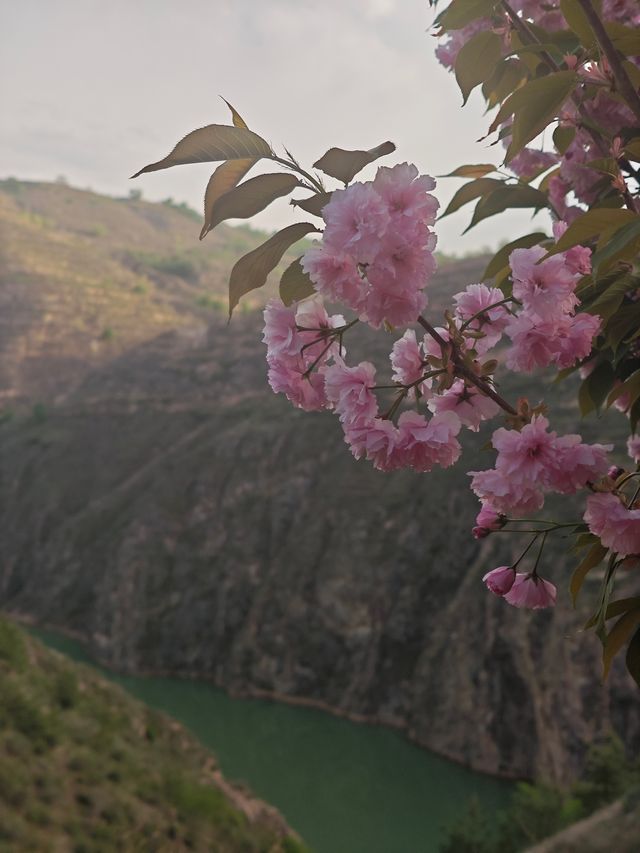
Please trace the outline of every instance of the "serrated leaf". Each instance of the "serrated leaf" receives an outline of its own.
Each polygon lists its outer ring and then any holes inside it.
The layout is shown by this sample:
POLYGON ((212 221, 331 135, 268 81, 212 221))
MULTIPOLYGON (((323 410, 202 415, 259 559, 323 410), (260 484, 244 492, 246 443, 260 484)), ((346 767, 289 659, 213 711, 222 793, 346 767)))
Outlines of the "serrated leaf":
POLYGON ((630 639, 636 631, 636 627, 640 622, 640 608, 636 608, 628 611, 619 619, 606 637, 603 650, 603 680, 607 678, 612 663, 615 656, 630 639))
POLYGON ((216 169, 209 180, 205 193, 204 204, 204 223, 199 237, 201 241, 213 227, 212 222, 214 214, 214 208, 218 200, 226 193, 237 185, 255 163, 255 159, 227 160, 216 169))
POLYGON ((517 248, 529 248, 540 243, 548 238, 544 232, 535 232, 512 241, 499 249, 487 266, 482 277, 482 281, 493 277, 499 272, 508 264, 508 259, 512 251, 517 248))
POLYGON ((576 600, 583 583, 588 573, 602 561, 607 553, 607 549, 600 542, 596 542, 591 548, 585 557, 573 572, 570 583, 570 590, 573 606, 576 607, 576 600))
POLYGON ((296 207, 299 207, 306 212, 319 217, 322 217, 322 210, 331 200, 332 192, 324 192, 322 193, 317 193, 305 199, 293 199, 291 203, 296 207))
POLYGON ((528 208, 541 209, 547 205, 547 195, 528 185, 519 184, 517 185, 505 185, 481 198, 476 207, 471 221, 463 233, 468 231, 482 220, 511 208, 528 208))
POLYGON ((625 661, 626 667, 629 673, 639 687, 640 687, 640 630, 635 633, 630 642, 626 652, 625 661))
POLYGON ((235 265, 232 270, 229 283, 229 318, 242 296, 251 291, 263 286, 269 274, 277 266, 285 252, 295 243, 307 234, 318 230, 312 223, 296 223, 277 232, 264 243, 240 259, 235 265))
POLYGON ((258 135, 245 128, 213 124, 191 132, 181 140, 166 157, 161 160, 146 166, 134 174, 132 179, 144 173, 165 169, 178 165, 225 160, 251 158, 255 159, 270 158, 273 154, 267 142, 258 135))
POLYGON ((223 100, 231 112, 233 125, 236 127, 248 129, 248 127, 246 123, 235 108, 223 97, 221 96, 223 100))
POLYGON ((585 310, 589 313, 599 315, 606 322, 617 312, 623 300, 625 295, 631 288, 628 277, 625 277, 612 281, 595 299, 587 304, 583 299, 585 310))
POLYGON ((304 272, 301 263, 301 257, 292 262, 292 264, 286 269, 281 278, 279 291, 280 297, 284 304, 288 306, 293 303, 309 297, 316 293, 313 283, 307 273, 304 272))
POLYGON ((265 209, 273 201, 291 192, 299 183, 294 175, 282 173, 270 173, 257 176, 246 181, 228 192, 219 198, 213 208, 210 220, 210 229, 215 228, 218 224, 226 219, 237 218, 246 219, 265 209))
POLYGON ((573 71, 560 71, 539 79, 533 80, 525 85, 510 97, 515 98, 525 91, 525 98, 521 105, 513 109, 512 139, 505 157, 505 162, 508 162, 525 147, 527 143, 539 135, 558 114, 562 106, 573 90, 579 78, 573 71))
POLYGON ((502 54, 502 39, 493 32, 485 30, 475 34, 459 50, 455 63, 455 76, 463 96, 463 104, 467 102, 471 91, 489 77, 502 54))
POLYGON ((469 202, 488 193, 497 188, 504 186, 504 181, 498 179, 481 177, 464 185, 457 190, 443 214, 438 218, 441 219, 456 211, 469 202))
POLYGON ((447 174, 438 177, 457 177, 480 178, 484 177, 487 174, 496 170, 496 166, 492 164, 468 164, 459 167, 447 174))
POLYGON ((490 17, 498 0, 453 0, 444 12, 437 18, 436 23, 440 25, 444 30, 451 30, 460 29, 473 21, 483 17, 490 17))
POLYGON ((345 183, 349 183, 357 173, 367 165, 379 158, 395 151, 394 143, 387 141, 376 147, 369 150, 347 150, 335 147, 330 149, 312 165, 325 173, 345 183))

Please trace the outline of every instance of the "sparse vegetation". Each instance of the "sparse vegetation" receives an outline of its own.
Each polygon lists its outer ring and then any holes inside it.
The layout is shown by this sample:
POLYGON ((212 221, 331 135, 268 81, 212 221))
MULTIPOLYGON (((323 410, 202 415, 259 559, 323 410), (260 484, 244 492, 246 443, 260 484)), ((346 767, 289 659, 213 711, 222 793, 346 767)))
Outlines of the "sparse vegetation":
POLYGON ((73 664, 43 647, 6 619, 0 619, 0 851, 70 850, 104 852, 115 850, 193 851, 233 853, 304 853, 304 846, 265 816, 251 824, 214 783, 212 757, 188 736, 179 725, 137 703, 118 688, 107 683, 90 669, 73 664))
POLYGON ((440 853, 517 853, 573 824, 623 796, 637 806, 640 801, 640 762, 629 760, 619 738, 613 736, 593 745, 588 754, 584 770, 580 780, 569 789, 564 789, 542 782, 532 784, 520 783, 516 788, 509 808, 491 822, 476 800, 470 802, 465 817, 449 830, 446 840, 440 845, 440 853))

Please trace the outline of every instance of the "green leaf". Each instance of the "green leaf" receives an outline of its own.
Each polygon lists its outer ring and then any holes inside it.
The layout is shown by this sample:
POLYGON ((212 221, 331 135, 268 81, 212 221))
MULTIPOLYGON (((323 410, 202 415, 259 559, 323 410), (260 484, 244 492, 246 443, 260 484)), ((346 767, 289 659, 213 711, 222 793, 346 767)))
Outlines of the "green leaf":
POLYGON ((564 154, 567 149, 574 140, 577 128, 569 126, 564 126, 559 124, 555 129, 553 133, 553 141, 556 148, 560 154, 564 154))
POLYGON ((277 266, 285 252, 295 243, 310 232, 319 230, 311 223, 296 223, 277 232, 264 243, 251 252, 241 258, 234 266, 231 273, 229 284, 229 318, 242 296, 251 291, 263 286, 270 272, 277 266))
POLYGON ((633 636, 627 650, 625 659, 626 667, 628 671, 639 687, 640 687, 640 629, 633 636))
POLYGON ((455 63, 455 71, 456 79, 463 95, 463 104, 466 103, 472 90, 488 78, 493 71, 502 54, 502 39, 493 32, 485 30, 477 33, 464 44, 458 53, 455 63))
POLYGON ((640 607, 626 612, 617 622, 606 637, 603 650, 603 680, 607 678, 612 663, 615 656, 633 635, 636 630, 636 626, 640 623, 640 607))
POLYGON ((438 177, 458 177, 481 178, 487 174, 496 170, 496 166, 492 164, 468 164, 459 167, 447 174, 438 177))
POLYGON ((301 261, 301 257, 292 262, 292 263, 283 274, 281 278, 279 291, 280 297, 284 304, 288 306, 296 302, 311 296, 316 292, 313 283, 308 275, 302 268, 301 261))
POLYGON ((597 276, 599 270, 604 269, 605 271, 619 260, 633 260, 637 255, 640 248, 640 215, 633 220, 629 221, 610 236, 605 245, 594 254, 592 258, 593 276, 597 276))
POLYGON ((451 30, 460 29, 479 18, 491 16, 498 0, 453 0, 445 11, 437 18, 436 23, 441 26, 444 30, 451 30))
POLYGON ((503 101, 527 79, 528 71, 525 65, 520 60, 512 58, 499 62, 491 76, 483 83, 482 92, 490 109, 503 101))
POLYGON ((511 208, 528 208, 541 209, 547 205, 547 195, 528 185, 519 184, 517 185, 505 185, 482 197, 475 208, 472 220, 463 233, 465 233, 482 220, 511 208))
MULTIPOLYGON (((560 71, 529 81, 512 93, 502 105, 490 127, 489 133, 493 132, 511 116, 516 113, 525 112, 540 116, 544 114, 545 120, 540 126, 539 132, 544 128, 552 116, 547 113, 554 114, 579 81, 579 77, 574 71, 560 71)), ((523 144, 538 134, 534 133, 523 144)))
POLYGON ((640 325, 640 303, 634 303, 626 307, 624 311, 620 311, 614 315, 605 327, 605 337, 608 344, 616 351, 622 342, 630 332, 635 332, 640 325))
POLYGON ((293 199, 291 203, 293 205, 300 208, 306 212, 319 217, 322 217, 322 210, 328 203, 331 200, 332 192, 324 192, 322 193, 317 193, 305 199, 293 199))
MULTIPOLYGON (((629 610, 640 607, 640 597, 635 596, 616 600, 608 604, 604 616, 604 621, 621 615, 629 610)), ((598 614, 594 614, 585 624, 583 630, 594 627, 598 619, 598 614)))
POLYGON ((630 27, 617 22, 605 22, 605 29, 612 41, 616 49, 625 56, 630 57, 635 57, 640 56, 640 29, 637 27, 630 27))
POLYGON ((271 173, 255 176, 229 191, 218 199, 212 209, 208 229, 212 229, 225 219, 238 218, 249 218, 264 209, 275 200, 291 192, 299 183, 294 175, 282 173, 271 173))
POLYGON ((615 381, 615 376, 612 365, 608 361, 604 361, 597 365, 597 366, 581 384, 579 392, 579 399, 581 414, 584 416, 594 409, 599 409, 602 404, 605 400, 615 381))
POLYGON ((631 288, 628 277, 625 276, 621 278, 615 279, 592 301, 587 304, 583 299, 585 310, 589 313, 600 316, 604 321, 608 321, 618 310, 626 294, 631 288))
POLYGON ((617 399, 623 395, 628 394, 630 398, 630 404, 633 404, 640 396, 640 370, 636 370, 623 382, 612 390, 607 399, 607 407, 611 406, 617 399))
POLYGON ((525 92, 523 104, 513 110, 512 139, 505 157, 505 162, 509 162, 519 152, 533 139, 540 134, 557 115, 578 81, 578 75, 571 71, 560 71, 529 82, 511 96, 510 100, 525 92))
POLYGON ((591 548, 585 557, 573 572, 570 583, 570 592, 572 599, 573 606, 575 607, 578 594, 588 573, 602 561, 607 553, 607 549, 600 542, 596 542, 591 548))
POLYGON ((619 227, 637 218, 637 214, 625 209, 594 208, 579 216, 569 227, 550 251, 549 255, 564 251, 577 245, 582 245, 591 241, 597 236, 610 229, 619 227))
POLYGON ((512 251, 517 248, 529 248, 540 243, 548 238, 544 232, 535 232, 519 238, 507 244, 499 249, 487 266, 482 277, 482 281, 493 277, 499 272, 508 264, 508 259, 512 251))
POLYGON ((226 161, 216 168, 209 181, 205 192, 204 207, 204 222, 199 238, 201 241, 213 227, 212 223, 216 202, 230 190, 236 186, 254 164, 256 159, 243 159, 226 161))
POLYGON ((259 136, 246 128, 213 124, 193 131, 183 138, 166 157, 161 160, 146 166, 134 174, 132 179, 144 173, 170 168, 177 165, 224 160, 251 158, 255 159, 270 158, 274 155, 267 142, 259 136))
POLYGON ((560 9, 571 30, 577 35, 582 45, 587 48, 593 47, 596 43, 595 37, 593 31, 585 14, 577 0, 560 0, 560 9))
POLYGON ((441 219, 456 211, 469 202, 488 193, 496 188, 504 186, 504 181, 492 178, 481 177, 464 185, 457 190, 445 211, 438 219, 441 219))
POLYGON ((395 146, 392 142, 388 141, 376 147, 366 151, 362 150, 346 150, 335 147, 330 149, 312 165, 325 173, 348 184, 358 172, 367 165, 379 158, 395 151, 395 146))

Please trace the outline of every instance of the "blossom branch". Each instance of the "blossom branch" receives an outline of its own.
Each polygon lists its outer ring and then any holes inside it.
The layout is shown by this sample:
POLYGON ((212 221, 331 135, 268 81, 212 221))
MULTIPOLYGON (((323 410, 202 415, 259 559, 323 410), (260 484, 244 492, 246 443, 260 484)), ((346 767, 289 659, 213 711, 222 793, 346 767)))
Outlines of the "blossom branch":
POLYGON ((421 325, 441 347, 444 354, 448 348, 451 352, 451 356, 455 369, 456 374, 468 381, 476 387, 484 394, 492 399, 505 411, 514 416, 518 415, 517 410, 513 407, 492 388, 490 384, 479 377, 462 362, 456 345, 452 342, 447 342, 425 318, 420 315, 417 320, 421 325))
POLYGON ((610 38, 599 16, 589 0, 577 0, 578 4, 586 17, 598 43, 605 55, 615 79, 618 89, 635 115, 640 121, 640 97, 627 73, 621 60, 618 52, 610 38))

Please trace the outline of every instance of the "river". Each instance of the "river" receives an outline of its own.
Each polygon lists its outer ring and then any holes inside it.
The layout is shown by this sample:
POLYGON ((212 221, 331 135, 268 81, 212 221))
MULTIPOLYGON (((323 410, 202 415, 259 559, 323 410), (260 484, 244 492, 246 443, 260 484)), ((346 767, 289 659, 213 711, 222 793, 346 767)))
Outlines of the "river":
MULTIPOLYGON (((176 718, 215 754, 226 778, 245 782, 258 796, 276 806, 316 853, 436 853, 444 828, 464 814, 470 797, 476 796, 482 805, 493 811, 507 803, 511 784, 474 773, 411 743, 398 732, 382 727, 356 724, 316 710, 258 700, 233 698, 207 683, 169 678, 121 676, 96 666, 102 674, 145 703, 176 718)), ((35 629, 31 632, 50 646, 81 662, 95 665, 80 644, 58 634, 35 629)))

